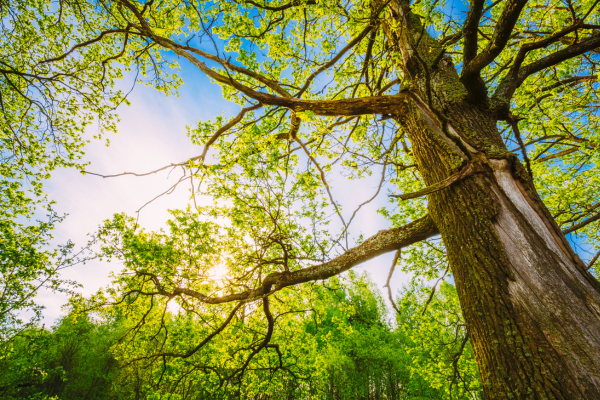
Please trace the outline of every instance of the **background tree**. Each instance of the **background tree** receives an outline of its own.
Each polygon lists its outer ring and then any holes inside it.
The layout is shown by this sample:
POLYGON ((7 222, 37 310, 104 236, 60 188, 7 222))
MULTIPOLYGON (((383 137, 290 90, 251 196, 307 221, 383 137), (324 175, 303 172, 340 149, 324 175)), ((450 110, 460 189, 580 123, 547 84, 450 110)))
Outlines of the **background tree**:
POLYGON ((111 388, 118 374, 116 358, 110 353, 110 347, 117 341, 120 334, 118 321, 95 321, 87 316, 76 318, 72 315, 62 319, 51 330, 43 328, 29 328, 2 348, 0 359, 0 392, 5 399, 108 399, 119 398, 111 388))
MULTIPOLYGON (((147 364, 132 361, 146 347, 161 343, 142 336, 122 342, 126 327, 140 318, 132 313, 122 314, 118 308, 112 308, 104 317, 71 313, 50 329, 28 329, 5 348, 0 360, 0 389, 4 399, 151 399, 155 398, 210 399, 234 398, 271 400, 332 399, 482 399, 481 386, 470 345, 464 339, 464 321, 461 316, 455 290, 447 283, 430 302, 429 290, 414 286, 405 290, 397 303, 401 312, 395 325, 389 322, 389 315, 380 293, 367 277, 350 274, 347 278, 333 279, 326 284, 313 286, 310 292, 312 309, 303 312, 279 316, 278 333, 287 339, 281 349, 295 360, 289 371, 259 368, 264 360, 253 361, 237 385, 206 378, 212 373, 198 367, 207 351, 196 353, 184 363, 171 359, 164 370, 160 360, 147 364)), ((182 313, 167 312, 166 328, 174 335, 171 340, 181 347, 203 339, 202 321, 190 319, 182 313)), ((230 354, 217 351, 224 347, 235 349, 239 342, 253 337, 252 326, 243 326, 253 315, 247 309, 244 320, 237 320, 236 337, 219 336, 211 344, 212 368, 228 360, 230 354)), ((145 325, 152 325, 153 319, 147 316, 145 325)))
MULTIPOLYGON (((439 274, 446 258, 450 265, 487 398, 551 398, 580 399, 600 397, 600 297, 598 281, 588 272, 598 257, 585 264, 565 238, 565 233, 580 232, 597 247, 597 160, 596 50, 599 46, 597 2, 507 0, 490 3, 472 0, 464 16, 448 18, 442 2, 375 1, 359 3, 317 2, 204 2, 152 1, 142 4, 121 1, 92 3, 94 12, 102 16, 89 41, 78 43, 57 64, 120 37, 124 54, 135 54, 135 44, 165 51, 144 55, 150 63, 168 53, 185 59, 222 86, 224 96, 243 107, 239 115, 226 122, 221 117, 190 130, 191 141, 205 146, 202 154, 181 164, 196 194, 213 196, 214 204, 176 213, 170 234, 139 234, 122 217, 107 223, 101 234, 106 253, 124 260, 125 268, 108 296, 129 307, 164 313, 169 302, 206 321, 206 338, 187 349, 171 348, 162 321, 150 337, 165 341, 143 358, 186 360, 219 335, 231 334, 228 324, 250 304, 263 312, 256 320, 257 338, 233 353, 242 367, 227 379, 239 378, 253 359, 278 353, 273 312, 278 297, 301 304, 303 283, 329 278, 373 257, 440 235, 443 243, 425 242, 412 249, 404 263, 428 277, 439 274), (390 209, 380 211, 396 226, 352 246, 350 225, 356 213, 347 213, 334 197, 330 173, 342 171, 354 179, 366 176, 381 168, 381 185, 399 192, 390 209), (221 287, 209 281, 212 268, 221 263, 228 271, 221 287), (209 160, 210 147, 219 151, 209 160)), ((270 368, 286 368, 283 356, 270 368)), ((131 335, 143 334, 137 324, 131 335)))

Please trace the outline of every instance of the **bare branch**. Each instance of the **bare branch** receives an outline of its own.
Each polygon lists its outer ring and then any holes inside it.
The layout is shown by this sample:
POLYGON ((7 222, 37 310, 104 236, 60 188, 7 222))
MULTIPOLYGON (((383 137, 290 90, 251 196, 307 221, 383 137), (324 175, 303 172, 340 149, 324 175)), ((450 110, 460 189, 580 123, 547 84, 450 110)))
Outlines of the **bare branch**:
POLYGON ((307 148, 299 138, 296 138, 297 143, 298 143, 315 166, 319 170, 322 183, 324 185, 331 203, 335 209, 341 221, 344 226, 345 230, 348 230, 348 226, 345 221, 337 204, 333 198, 330 188, 326 180, 325 174, 323 170, 307 148))
MULTIPOLYGON (((381 180, 380 180, 376 193, 369 199, 359 205, 354 211, 350 219, 349 220, 348 225, 350 225, 353 220, 355 216, 362 207, 367 204, 374 200, 378 195, 385 181, 385 173, 388 165, 387 162, 387 158, 383 165, 381 180)), ((391 151, 391 146, 390 149, 391 151)))
POLYGON ((522 139, 518 124, 519 119, 510 114, 508 121, 511 124, 513 132, 516 138, 522 153, 526 166, 528 173, 533 180, 533 175, 529 158, 527 152, 526 147, 522 139))
POLYGON ((430 295, 424 307, 423 311, 421 315, 425 315, 426 312, 429 305, 433 298, 436 291, 437 285, 438 285, 440 281, 444 279, 448 272, 450 267, 449 264, 448 264, 443 274, 436 282, 432 288, 430 295))
POLYGON ((394 257, 388 276, 385 287, 387 287, 388 295, 390 301, 392 305, 392 306, 398 315, 400 315, 401 314, 393 298, 393 297, 390 285, 390 281, 394 272, 396 266, 401 256, 401 249, 398 249, 394 257))
POLYGON ((129 172, 125 172, 117 174, 105 175, 92 172, 88 171, 83 171, 83 173, 104 178, 110 178, 122 176, 131 175, 139 177, 146 176, 157 173, 166 169, 180 167, 188 165, 188 161, 176 164, 172 163, 168 165, 149 172, 141 173, 129 172))
POLYGON ((440 190, 448 187, 454 183, 459 181, 471 175, 482 171, 482 167, 477 164, 473 163, 469 163, 468 165, 459 171, 442 181, 418 191, 406 194, 394 195, 390 195, 390 197, 401 198, 399 199, 406 200, 421 197, 440 190))

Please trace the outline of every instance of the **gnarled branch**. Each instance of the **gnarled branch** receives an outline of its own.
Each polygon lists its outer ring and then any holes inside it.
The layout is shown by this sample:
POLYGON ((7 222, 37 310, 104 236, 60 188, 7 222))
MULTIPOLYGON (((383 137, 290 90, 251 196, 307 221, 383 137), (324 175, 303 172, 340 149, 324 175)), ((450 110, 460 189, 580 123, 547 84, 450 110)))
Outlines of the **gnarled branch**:
POLYGON ((468 165, 459 171, 442 181, 415 192, 404 194, 394 195, 390 195, 390 197, 401 198, 399 199, 406 200, 421 197, 430 194, 448 187, 454 183, 466 178, 474 173, 482 172, 482 168, 478 164, 469 163, 468 165))

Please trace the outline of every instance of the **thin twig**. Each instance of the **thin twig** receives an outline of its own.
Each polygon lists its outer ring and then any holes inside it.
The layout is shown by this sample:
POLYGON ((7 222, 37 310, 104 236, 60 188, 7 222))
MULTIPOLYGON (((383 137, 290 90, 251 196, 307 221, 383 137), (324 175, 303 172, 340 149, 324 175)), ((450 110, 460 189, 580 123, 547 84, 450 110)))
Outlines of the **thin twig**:
POLYGON ((530 162, 525 145, 522 139, 518 125, 519 118, 510 115, 508 121, 512 125, 513 132, 516 138, 522 153, 526 166, 528 173, 533 180, 533 175, 530 162))
POLYGON ((323 170, 314 158, 300 139, 296 138, 297 143, 301 146, 305 153, 313 163, 320 173, 321 180, 324 185, 329 197, 331 203, 334 207, 344 226, 347 230, 348 226, 345 221, 338 207, 336 202, 334 200, 329 187, 326 180, 324 171, 323 170))
POLYGON ((393 298, 391 289, 390 285, 390 281, 394 272, 396 266, 401 256, 401 249, 398 249, 396 253, 395 254, 393 262, 389 272, 385 287, 387 287, 388 294, 390 302, 391 302, 392 306, 398 315, 400 315, 401 314, 393 298))
POLYGON ((381 179, 376 192, 370 199, 360 204, 356 210, 353 213, 351 217, 348 222, 348 226, 350 225, 353 219, 359 210, 365 205, 369 203, 375 199, 378 195, 382 187, 385 180, 385 174, 387 166, 387 159, 386 159, 383 166, 381 179))
POLYGON ((425 314, 427 310, 428 306, 432 300, 436 291, 437 286, 441 280, 443 280, 449 270, 449 264, 448 264, 441 278, 438 279, 433 287, 429 297, 427 301, 423 310, 422 315, 426 315, 425 314))

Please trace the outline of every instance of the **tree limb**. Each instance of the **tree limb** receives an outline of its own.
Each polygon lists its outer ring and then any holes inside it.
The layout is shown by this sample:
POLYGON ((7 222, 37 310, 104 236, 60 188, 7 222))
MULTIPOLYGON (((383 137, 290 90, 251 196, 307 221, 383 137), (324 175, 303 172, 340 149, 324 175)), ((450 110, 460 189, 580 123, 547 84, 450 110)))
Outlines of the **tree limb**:
POLYGON ((580 149, 577 147, 572 147, 574 148, 564 150, 547 156, 542 157, 536 160, 536 161, 541 163, 546 161, 564 156, 578 151, 580 149))
POLYGON ((595 221, 600 220, 600 213, 598 213, 593 216, 579 223, 575 224, 569 228, 562 231, 565 235, 576 231, 586 226, 595 221))
POLYGON ((590 261, 586 266, 588 270, 592 268, 600 256, 600 251, 596 253, 596 254, 590 261))
POLYGON ((463 53, 463 62, 466 66, 476 55, 477 51, 478 30, 480 18, 482 17, 485 0, 475 0, 470 3, 469 10, 462 30, 464 38, 463 53))
POLYGON ((381 231, 357 246, 330 261, 291 272, 273 272, 266 276, 259 287, 238 293, 215 297, 207 296, 194 290, 186 288, 176 288, 170 291, 166 290, 157 279, 153 280, 157 288, 157 294, 167 297, 181 295, 186 295, 207 304, 220 304, 237 301, 250 302, 271 294, 286 287, 306 282, 326 279, 346 271, 353 267, 387 252, 394 251, 429 238, 438 234, 438 230, 429 216, 427 215, 404 226, 381 231))
POLYGON ((303 5, 314 5, 318 3, 314 0, 308 0, 304 2, 299 0, 294 0, 291 2, 280 6, 272 7, 274 6, 261 5, 251 0, 247 0, 243 2, 246 4, 250 4, 258 8, 270 11, 274 11, 277 12, 287 10, 287 9, 303 5))
POLYGON ((578 84, 582 82, 593 80, 597 80, 599 75, 588 75, 586 76, 577 76, 569 78, 564 79, 551 85, 544 87, 542 87, 541 92, 548 91, 555 89, 564 85, 573 84, 578 84))
POLYGON ((160 40, 159 44, 171 50, 178 55, 187 59, 204 73, 218 82, 225 84, 234 88, 265 105, 272 105, 281 106, 297 112, 310 111, 317 115, 328 116, 348 116, 374 114, 397 114, 403 111, 410 98, 406 93, 402 92, 393 96, 378 96, 352 99, 332 100, 304 100, 288 97, 280 97, 267 93, 257 91, 238 82, 232 78, 218 73, 207 67, 205 63, 192 56, 189 52, 182 49, 180 45, 176 45, 169 41, 160 40))
POLYGON ((421 197, 448 187, 454 183, 463 179, 473 174, 481 171, 481 168, 477 164, 469 163, 468 165, 459 171, 442 181, 427 187, 421 190, 414 192, 406 194, 390 195, 390 197, 401 198, 399 199, 406 200, 421 197))
MULTIPOLYGON (((462 71, 461 76, 466 77, 478 74, 481 70, 494 61, 494 60, 506 46, 513 32, 514 27, 522 11, 528 0, 509 0, 505 6, 496 26, 495 30, 490 42, 482 52, 472 58, 465 66, 462 71)), ((475 9, 471 19, 466 21, 465 24, 468 29, 474 30, 472 26, 477 24, 476 28, 481 17, 481 11, 478 13, 475 9)), ((477 44, 476 40, 472 39, 468 41, 469 47, 465 49, 467 55, 471 56, 477 44)), ((476 0, 475 4, 482 0, 476 0)), ((470 8, 469 14, 472 13, 470 8)), ((472 34, 470 30, 468 34, 472 34)))
POLYGON ((515 92, 529 76, 567 60, 581 55, 600 47, 600 34, 597 34, 539 59, 524 66, 517 65, 517 68, 513 67, 509 73, 503 78, 492 97, 493 106, 500 117, 506 118, 511 98, 515 92))

